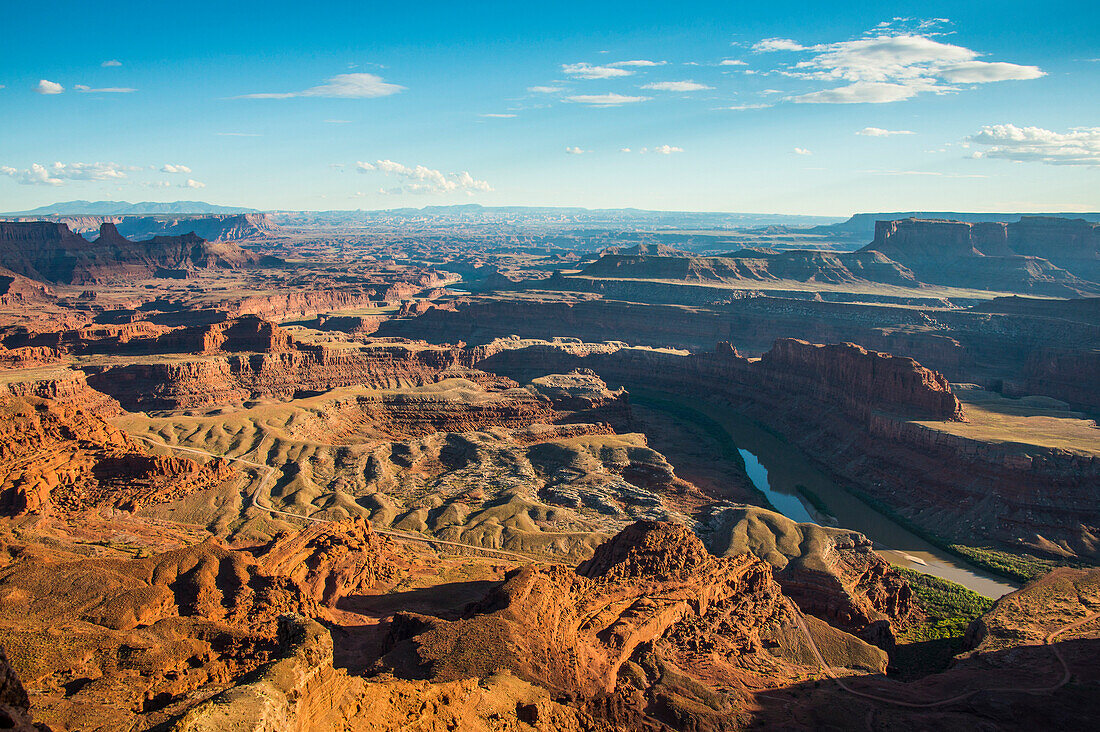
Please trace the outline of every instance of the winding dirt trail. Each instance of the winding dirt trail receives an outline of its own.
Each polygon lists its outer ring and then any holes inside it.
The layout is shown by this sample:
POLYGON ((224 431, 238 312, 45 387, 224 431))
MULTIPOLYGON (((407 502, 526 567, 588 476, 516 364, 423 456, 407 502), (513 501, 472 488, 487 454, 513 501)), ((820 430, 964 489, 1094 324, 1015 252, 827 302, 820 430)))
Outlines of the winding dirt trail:
MULTIPOLYGON (((329 519, 324 519, 283 511, 262 503, 260 497, 269 482, 273 480, 276 470, 269 466, 242 458, 222 455, 194 448, 173 445, 141 435, 129 435, 132 437, 169 450, 176 450, 244 464, 262 471, 262 476, 258 485, 249 498, 254 507, 272 514, 285 516, 314 523, 331 523, 329 519)), ((515 552, 444 540, 397 531, 372 528, 376 533, 399 540, 432 545, 448 546, 484 552, 519 560, 529 563, 548 564, 554 563, 515 552)))
POLYGON ((1053 685, 1043 687, 1017 688, 1012 687, 1002 688, 974 689, 948 698, 926 702, 912 702, 862 691, 849 685, 844 677, 837 674, 833 668, 825 661, 805 622, 803 614, 788 598, 784 598, 793 614, 797 625, 807 641, 816 660, 827 676, 833 679, 845 691, 856 696, 884 703, 911 708, 932 708, 952 704, 968 698, 982 691, 1012 693, 1049 693, 1057 690, 1066 685, 1072 678, 1072 673, 1061 651, 1053 642, 1058 635, 1082 626, 1100 617, 1100 611, 1091 613, 1084 617, 1050 632, 1044 639, 1044 644, 1049 648, 1062 667, 1064 676, 1053 685))

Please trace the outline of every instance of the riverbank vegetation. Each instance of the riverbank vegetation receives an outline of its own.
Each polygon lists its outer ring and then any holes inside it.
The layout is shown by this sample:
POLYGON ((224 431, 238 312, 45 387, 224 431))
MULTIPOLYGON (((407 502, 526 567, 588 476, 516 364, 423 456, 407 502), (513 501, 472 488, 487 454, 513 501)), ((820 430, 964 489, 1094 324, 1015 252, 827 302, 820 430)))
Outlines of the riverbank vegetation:
POLYGON ((966 650, 965 633, 971 622, 993 607, 993 601, 955 583, 896 565, 897 570, 905 577, 913 591, 916 604, 923 614, 899 631, 897 648, 891 658, 891 666, 895 675, 907 680, 946 669, 955 655, 966 650))

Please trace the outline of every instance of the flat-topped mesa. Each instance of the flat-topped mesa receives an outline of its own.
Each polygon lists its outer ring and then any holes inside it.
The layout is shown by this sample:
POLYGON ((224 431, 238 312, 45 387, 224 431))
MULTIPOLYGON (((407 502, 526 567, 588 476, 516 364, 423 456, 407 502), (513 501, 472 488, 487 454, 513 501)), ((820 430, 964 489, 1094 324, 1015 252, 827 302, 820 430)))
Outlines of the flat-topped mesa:
POLYGON ((35 280, 71 284, 84 284, 129 277, 149 277, 164 274, 175 276, 190 270, 216 268, 239 268, 260 263, 262 257, 230 243, 211 243, 192 233, 175 236, 156 236, 144 241, 131 241, 120 234, 115 224, 108 222, 101 224, 99 237, 91 242, 74 233, 64 224, 45 221, 33 222, 0 222, 0 267, 35 280))
POLYGON ((970 222, 914 218, 876 222, 874 241, 859 251, 876 251, 909 268, 924 282, 953 286, 1065 296, 1097 294, 1100 290, 1100 224, 1084 220, 1050 217, 1023 217, 1017 222, 970 222))
POLYGON ((277 325, 259 317, 249 315, 209 324, 185 327, 159 336, 147 343, 131 342, 132 350, 147 350, 152 353, 188 353, 205 354, 228 353, 276 353, 294 350, 294 344, 289 334, 277 325))
POLYGON ((937 419, 960 421, 964 419, 962 405, 953 393, 947 380, 937 372, 922 366, 913 359, 868 350, 855 344, 818 345, 795 339, 780 339, 759 361, 756 368, 762 371, 767 381, 797 388, 794 393, 807 392, 824 401, 837 403, 850 412, 861 413, 873 410, 900 411, 911 414, 914 410, 937 419))
MULTIPOLYGON (((466 355, 462 349, 414 344, 381 343, 359 348, 335 348, 298 344, 293 349, 228 353, 168 362, 157 360, 141 363, 87 367, 92 385, 118 399, 128 409, 174 409, 237 403, 247 399, 263 397, 290 398, 300 394, 358 385, 374 388, 396 388, 434 383, 453 376, 495 382, 500 379, 464 366, 466 355)), ((255 346, 268 342, 265 336, 255 346)))

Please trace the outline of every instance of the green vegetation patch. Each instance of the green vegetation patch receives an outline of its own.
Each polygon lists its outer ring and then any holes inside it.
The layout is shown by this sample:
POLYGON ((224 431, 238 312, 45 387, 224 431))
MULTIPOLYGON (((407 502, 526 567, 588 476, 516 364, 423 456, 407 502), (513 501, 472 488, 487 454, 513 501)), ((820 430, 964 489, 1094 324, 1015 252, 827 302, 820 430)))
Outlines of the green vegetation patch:
POLYGON ((1056 567, 1065 565, 1076 566, 1073 562, 1057 562, 1022 553, 1010 553, 987 547, 978 547, 955 544, 949 544, 948 549, 976 565, 1010 578, 1025 583, 1045 574, 1056 567))
POLYGON ((906 627, 901 636, 908 642, 931 640, 962 636, 972 621, 989 610, 993 605, 993 601, 961 585, 903 567, 895 567, 908 581, 914 593, 917 603, 926 615, 925 622, 906 627))
POLYGON ((994 602, 958 584, 899 566, 894 566, 910 584, 917 604, 924 613, 924 619, 902 628, 898 634, 898 644, 891 658, 892 673, 904 680, 910 680, 946 669, 957 654, 967 650, 964 636, 971 622, 991 609, 994 602))

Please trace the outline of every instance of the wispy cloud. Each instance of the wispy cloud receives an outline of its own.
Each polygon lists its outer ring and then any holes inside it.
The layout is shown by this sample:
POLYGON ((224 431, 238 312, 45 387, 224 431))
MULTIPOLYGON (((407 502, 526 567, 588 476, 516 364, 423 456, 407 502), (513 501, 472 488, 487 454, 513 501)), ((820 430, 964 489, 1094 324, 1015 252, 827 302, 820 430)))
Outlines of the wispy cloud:
POLYGON ((690 80, 684 80, 682 81, 672 81, 654 82, 642 85, 642 89, 677 92, 687 92, 712 89, 713 87, 690 80))
POLYGON ((662 61, 656 61, 640 59, 638 60, 631 60, 614 62, 606 65, 612 67, 652 67, 665 65, 668 62, 662 61))
POLYGON ((811 151, 805 148, 799 147, 795 147, 792 152, 797 155, 803 156, 807 156, 812 155, 811 151))
POLYGON ((798 51, 805 50, 804 46, 794 40, 782 38, 770 38, 759 41, 752 46, 752 50, 760 53, 764 53, 782 51, 798 51))
POLYGON ((748 104, 732 105, 722 109, 737 111, 769 108, 775 105, 764 103, 746 103, 748 104))
POLYGON ((269 93, 256 93, 241 95, 235 98, 254 99, 282 99, 298 97, 359 98, 372 98, 388 96, 402 92, 406 87, 384 81, 380 76, 368 73, 350 73, 335 76, 329 79, 323 84, 300 91, 269 93))
POLYGON ((575 147, 566 147, 565 150, 566 153, 572 155, 578 155, 586 153, 587 151, 579 147, 573 146, 575 147))
POLYGON ((619 106, 625 104, 637 103, 647 101, 651 97, 641 96, 632 96, 613 93, 607 93, 598 95, 580 95, 567 97, 566 101, 583 104, 591 106, 604 107, 619 106))
POLYGON ((112 67, 119 67, 123 64, 118 60, 112 59, 110 60, 106 60, 101 63, 101 67, 107 68, 112 67))
POLYGON ((940 177, 958 179, 976 179, 987 178, 990 176, 979 174, 965 174, 945 173, 933 171, 893 170, 862 170, 856 172, 864 174, 885 176, 940 177))
POLYGON ((161 172, 172 174, 189 174, 193 171, 188 166, 176 164, 165 164, 160 169, 161 172))
POLYGON ((884 137, 904 135, 911 135, 916 134, 912 131, 908 130, 891 130, 875 127, 866 127, 854 133, 855 135, 873 137, 884 137))
POLYGON ((719 66, 748 66, 747 62, 742 60, 732 59, 725 59, 719 62, 719 66))
POLYGON ((74 90, 83 93, 132 93, 138 90, 134 88, 124 87, 111 87, 93 88, 86 85, 76 84, 78 85, 74 85, 74 90))
POLYGON ((514 118, 518 116, 513 113, 485 113, 478 116, 488 118, 514 118))
POLYGON ((1004 159, 1019 162, 1038 162, 1053 165, 1100 166, 1100 127, 1072 127, 1069 132, 1061 133, 1037 127, 1021 127, 1011 124, 984 126, 978 133, 966 138, 969 142, 988 147, 983 151, 974 153, 971 157, 1004 159))
POLYGON ((528 87, 527 91, 532 93, 549 94, 559 93, 565 90, 564 88, 555 86, 534 86, 528 87))
POLYGON ((466 171, 445 174, 438 170, 419 165, 411 167, 391 160, 378 160, 374 162, 358 161, 356 165, 357 172, 366 173, 378 171, 404 180, 403 186, 396 188, 379 191, 384 193, 441 194, 457 192, 463 192, 469 195, 480 192, 491 192, 493 189, 487 181, 475 179, 466 171))
POLYGON ((602 65, 591 65, 587 63, 576 63, 572 64, 563 64, 561 67, 564 74, 581 79, 604 79, 630 76, 634 74, 634 71, 626 68, 602 65))
POLYGON ((683 148, 664 144, 652 148, 652 152, 657 154, 668 155, 675 153, 683 152, 683 148))
POLYGON ((54 95, 63 93, 64 87, 59 83, 43 79, 37 83, 34 89, 37 93, 44 95, 54 95))

